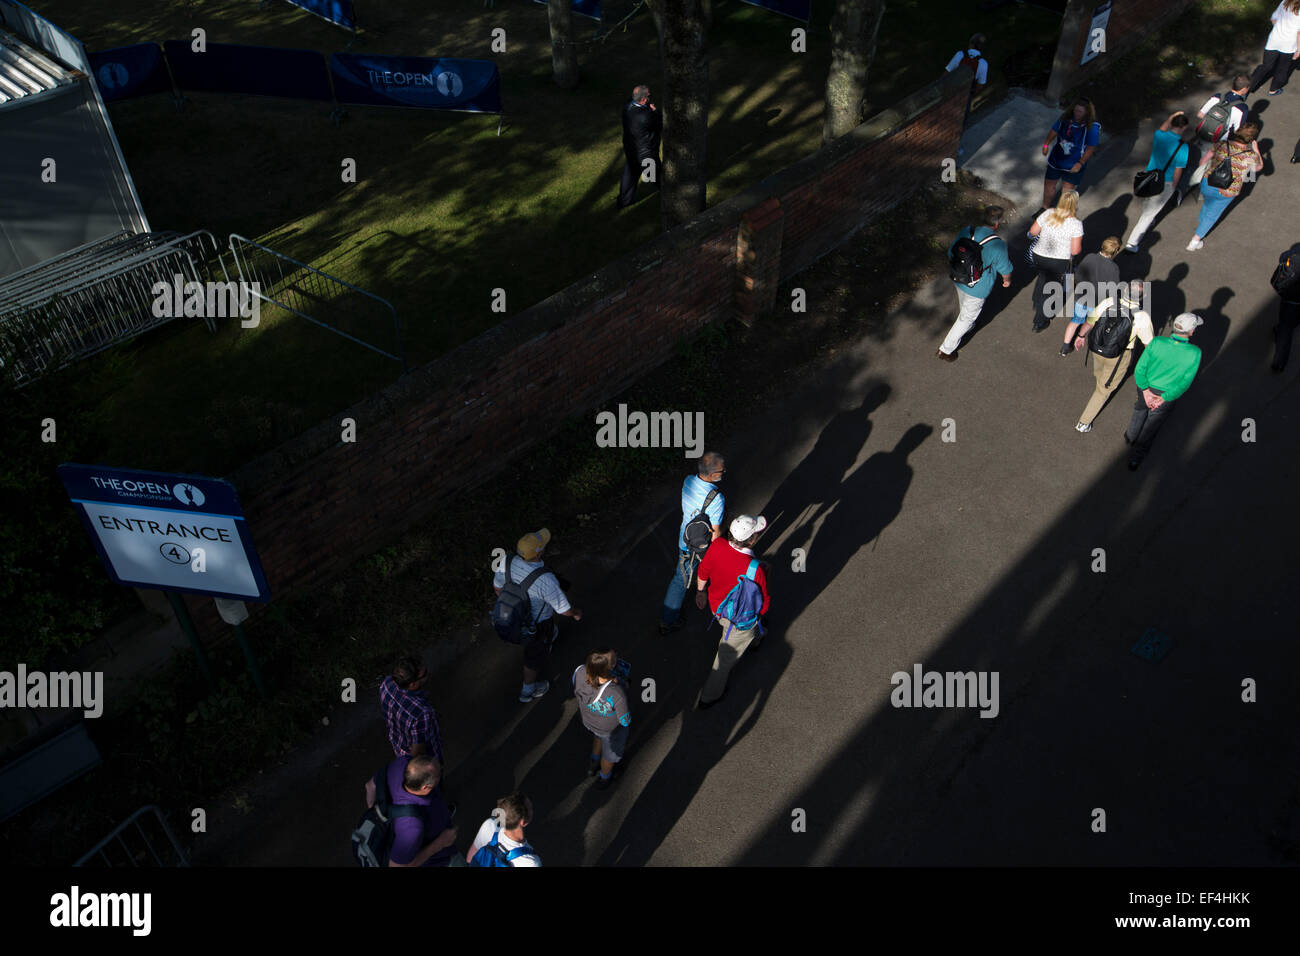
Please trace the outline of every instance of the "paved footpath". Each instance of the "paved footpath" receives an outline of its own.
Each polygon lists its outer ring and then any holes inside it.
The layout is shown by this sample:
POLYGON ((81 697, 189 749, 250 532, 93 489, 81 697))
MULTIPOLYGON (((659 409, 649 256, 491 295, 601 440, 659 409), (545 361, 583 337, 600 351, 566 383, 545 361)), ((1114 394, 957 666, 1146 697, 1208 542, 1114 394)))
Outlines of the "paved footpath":
MULTIPOLYGON (((950 366, 933 355, 956 311, 951 284, 940 278, 851 348, 839 350, 816 381, 761 383, 781 408, 727 442, 729 511, 763 512, 774 523, 760 550, 773 563, 771 633, 758 653, 735 670, 727 698, 708 712, 690 710, 714 650, 700 614, 667 640, 653 633, 653 618, 672 564, 674 491, 653 496, 633 536, 600 556, 561 556, 585 621, 565 624, 553 671, 567 675, 589 647, 608 640, 656 683, 657 703, 637 705, 627 775, 607 794, 593 790, 582 775, 587 739, 560 688, 527 708, 516 703, 517 655, 490 635, 440 672, 431 690, 448 734, 448 788, 462 806, 462 846, 499 796, 519 786, 534 796, 539 816, 528 832, 547 865, 924 864, 1267 864, 1293 860, 1300 843, 1300 700, 1289 678, 1300 669, 1293 604, 1300 357, 1280 376, 1268 371, 1276 301, 1268 282, 1278 251, 1295 240, 1300 168, 1286 162, 1300 129, 1300 92, 1266 100, 1262 119, 1273 162, 1197 253, 1184 252, 1200 207, 1190 200, 1155 224, 1140 255, 1123 258, 1124 274, 1152 278, 1158 323, 1188 308, 1202 313, 1203 367, 1138 473, 1127 472, 1123 432, 1136 394, 1130 378, 1085 436, 1072 429, 1093 385, 1080 359, 1059 358, 1060 325, 1033 336, 1022 222, 1010 234, 1017 280, 950 366), (983 720, 975 710, 893 708, 890 675, 918 664, 929 670, 998 672, 999 713, 983 720), (1168 639, 1163 659, 1145 660, 1130 650, 1149 631, 1168 639), (1241 702, 1244 680, 1257 681, 1257 703, 1241 702), (806 549, 806 571, 792 571, 792 548, 806 549), (1242 442, 1244 418, 1254 419, 1258 441, 1242 442), (1095 809, 1106 811, 1106 833, 1092 832, 1095 809), (1106 572, 1091 571, 1096 548, 1105 549, 1106 572), (942 440, 948 418, 957 440, 942 440)), ((373 701, 252 792, 237 839, 196 851, 198 863, 347 865, 345 834, 360 811, 361 782, 389 754, 373 701)), ((1131 175, 1146 162, 1152 124, 1106 139, 1080 197, 1088 252, 1136 217, 1131 175)), ((993 182, 1020 133, 1027 177, 999 184, 1035 208, 1041 180, 1042 109, 1014 102, 973 129, 965 165, 993 182)), ((217 812, 212 834, 237 832, 229 813, 217 812)))

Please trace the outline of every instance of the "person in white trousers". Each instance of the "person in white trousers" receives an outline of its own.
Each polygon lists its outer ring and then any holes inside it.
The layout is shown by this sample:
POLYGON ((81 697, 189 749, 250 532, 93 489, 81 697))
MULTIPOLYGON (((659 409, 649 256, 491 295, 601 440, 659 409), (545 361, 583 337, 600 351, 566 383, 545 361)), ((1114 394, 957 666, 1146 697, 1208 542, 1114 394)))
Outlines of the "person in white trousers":
POLYGON ((978 279, 973 284, 954 280, 959 306, 958 317, 935 355, 942 360, 953 363, 959 358, 958 349, 963 338, 974 325, 999 275, 1004 288, 1009 286, 1012 267, 1005 241, 996 233, 1004 215, 1003 207, 992 205, 985 208, 982 226, 966 229, 949 247, 949 255, 959 239, 964 237, 972 240, 980 246, 982 269, 978 279))
POLYGON ((1163 191, 1156 195, 1145 198, 1139 218, 1126 240, 1124 251, 1130 253, 1138 253, 1141 241, 1156 218, 1176 191, 1189 157, 1187 144, 1181 141, 1190 121, 1184 112, 1172 113, 1153 135, 1152 150, 1146 170, 1166 169, 1163 191))

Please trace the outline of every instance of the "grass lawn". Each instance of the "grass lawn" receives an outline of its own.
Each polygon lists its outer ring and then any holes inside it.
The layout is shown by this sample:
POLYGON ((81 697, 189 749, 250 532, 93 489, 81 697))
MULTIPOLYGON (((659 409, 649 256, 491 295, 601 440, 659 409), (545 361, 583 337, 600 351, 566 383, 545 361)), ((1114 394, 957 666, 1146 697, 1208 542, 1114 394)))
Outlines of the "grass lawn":
MULTIPOLYGON (((321 103, 197 93, 179 115, 164 94, 116 104, 109 111, 153 228, 240 233, 391 300, 401 316, 410 364, 426 362, 502 320, 490 307, 493 288, 507 291, 508 317, 651 239, 661 228, 654 195, 625 212, 613 207, 622 161, 619 111, 632 85, 661 78, 654 28, 645 10, 605 41, 594 42, 594 21, 574 18, 583 47, 581 87, 567 94, 552 84, 545 10, 526 0, 499 0, 487 10, 481 0, 393 0, 359 7, 364 34, 353 49, 394 54, 497 58, 501 67, 507 126, 498 138, 496 117, 361 107, 335 129, 321 103), (507 31, 507 53, 492 56, 488 39, 498 25, 507 31), (356 159, 358 183, 341 183, 342 159, 356 159)), ((223 474, 396 377, 397 366, 292 315, 266 309, 257 331, 228 326, 213 336, 198 323, 175 324, 120 349, 110 391, 81 363, 50 390, 50 402, 100 405, 113 428, 102 436, 103 460, 126 466, 223 474)), ((793 21, 733 0, 718 0, 712 37, 709 203, 717 203, 819 148, 831 4, 817 3, 806 54, 790 52, 793 21)), ((350 35, 286 3, 137 1, 117 7, 81 0, 36 0, 34 8, 96 50, 137 42, 182 38, 201 25, 210 41, 342 51, 350 35)), ((932 79, 972 30, 968 0, 894 0, 888 6, 872 71, 868 116, 932 79)), ((1060 19, 1047 10, 1014 5, 982 18, 979 26, 995 38, 990 50, 997 90, 1006 82, 996 67, 1008 54, 1051 53, 1060 19)))

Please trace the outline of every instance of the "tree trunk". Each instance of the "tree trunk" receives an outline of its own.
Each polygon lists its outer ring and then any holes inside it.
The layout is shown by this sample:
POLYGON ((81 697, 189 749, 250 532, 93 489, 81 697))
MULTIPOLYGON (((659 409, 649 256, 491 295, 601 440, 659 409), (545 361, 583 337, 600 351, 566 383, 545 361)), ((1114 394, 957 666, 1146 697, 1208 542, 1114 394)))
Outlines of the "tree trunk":
POLYGON ((660 26, 663 85, 660 101, 664 114, 661 208, 664 228, 669 229, 689 220, 704 209, 707 183, 707 140, 710 91, 706 36, 711 12, 710 0, 647 0, 660 26))
POLYGON ((831 20, 832 50, 831 64, 827 81, 823 142, 828 143, 855 128, 860 123, 869 67, 874 56, 879 28, 885 8, 885 0, 836 0, 836 7, 831 20))
POLYGON ((553 75, 558 87, 565 90, 573 89, 578 85, 580 74, 574 37, 571 6, 571 0, 548 0, 548 17, 552 47, 553 75))

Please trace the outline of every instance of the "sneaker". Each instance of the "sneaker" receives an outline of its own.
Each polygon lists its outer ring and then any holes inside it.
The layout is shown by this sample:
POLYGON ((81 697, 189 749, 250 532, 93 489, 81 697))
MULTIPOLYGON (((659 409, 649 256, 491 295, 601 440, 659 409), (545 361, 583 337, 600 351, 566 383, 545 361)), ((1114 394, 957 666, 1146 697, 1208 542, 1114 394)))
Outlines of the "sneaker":
POLYGON ((532 684, 523 684, 521 690, 519 697, 520 703, 527 703, 540 698, 545 695, 549 688, 549 681, 544 680, 540 680, 532 684))
POLYGON ((1139 253, 1139 247, 1134 244, 1126 244, 1122 251, 1127 253, 1134 254, 1139 253))
POLYGON ((1061 357, 1068 357, 1073 351, 1072 343, 1063 343, 1059 353, 1061 357))
POLYGON ((1278 90, 1270 90, 1268 93, 1269 96, 1274 96, 1282 94, 1285 90, 1280 89, 1278 90))
POLYGON ((1031 330, 1035 333, 1040 333, 1048 327, 1048 323, 1044 323, 1034 322, 1031 330))
POLYGON ((1197 251, 1203 249, 1204 245, 1204 241, 1193 238, 1188 244, 1186 248, 1187 251, 1197 251))
POLYGON ((658 623, 658 632, 661 637, 676 632, 682 628, 682 623, 679 619, 671 624, 658 623))
POLYGON ((1075 430, 1081 433, 1086 433, 1092 430, 1092 424, 1085 424, 1081 422, 1076 422, 1075 430))
POLYGON ((948 353, 944 353, 940 348, 936 353, 937 357, 949 363, 954 362, 958 359, 958 352, 948 353))
POLYGON ((613 765, 610 777, 604 779, 596 773, 595 788, 599 790, 606 790, 621 776, 622 770, 621 762, 613 765))

